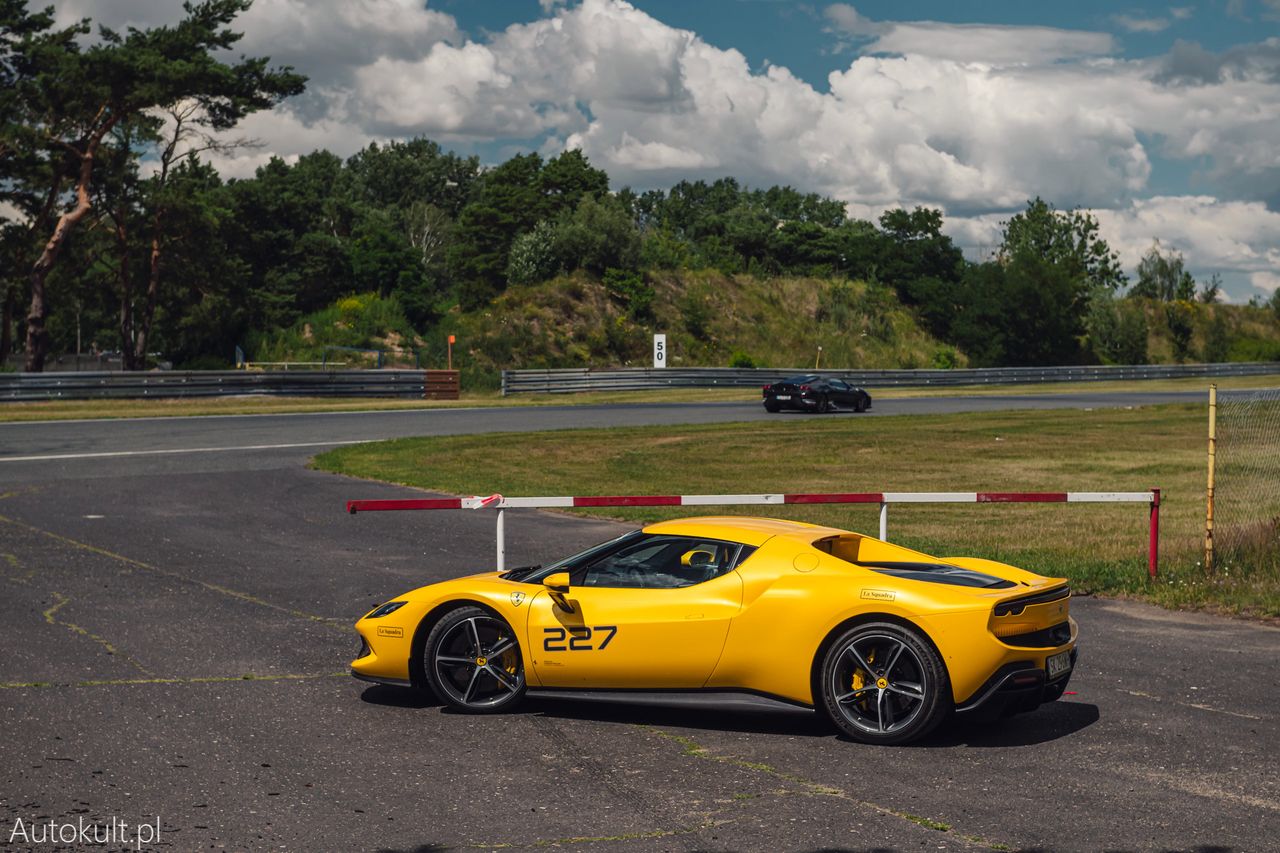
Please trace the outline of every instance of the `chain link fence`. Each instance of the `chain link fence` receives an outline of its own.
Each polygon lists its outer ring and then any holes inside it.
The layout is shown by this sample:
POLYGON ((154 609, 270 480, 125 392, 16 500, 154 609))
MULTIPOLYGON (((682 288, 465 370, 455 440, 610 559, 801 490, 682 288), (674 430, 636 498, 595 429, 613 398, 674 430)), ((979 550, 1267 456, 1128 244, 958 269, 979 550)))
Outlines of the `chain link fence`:
POLYGON ((1214 548, 1216 569, 1230 571, 1280 571, 1280 388, 1250 392, 1220 393, 1217 406, 1216 478, 1214 493, 1214 548))

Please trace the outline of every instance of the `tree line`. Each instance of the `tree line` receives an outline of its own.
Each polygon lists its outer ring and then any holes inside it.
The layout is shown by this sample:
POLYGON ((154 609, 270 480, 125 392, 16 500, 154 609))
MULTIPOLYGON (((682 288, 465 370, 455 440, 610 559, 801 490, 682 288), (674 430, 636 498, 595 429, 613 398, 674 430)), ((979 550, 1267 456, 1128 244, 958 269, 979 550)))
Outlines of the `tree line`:
MULTIPOLYGON (((0 118, 0 190, 9 209, 0 232, 3 299, 0 353, 24 350, 26 370, 41 370, 50 351, 78 351, 85 341, 120 352, 125 368, 144 369, 155 352, 184 367, 224 365, 235 346, 254 333, 287 326, 349 294, 374 292, 397 300, 416 329, 427 332, 449 310, 480 310, 506 289, 580 271, 599 278, 633 318, 644 321, 654 294, 647 277, 657 270, 715 268, 727 274, 794 275, 857 279, 894 292, 933 334, 985 365, 1146 360, 1147 313, 1121 297, 1128 279, 1090 214, 1059 210, 1038 198, 1004 224, 1001 242, 990 259, 970 262, 944 232, 941 211, 925 208, 889 210, 873 222, 850 218, 841 202, 788 187, 748 188, 733 179, 683 181, 666 190, 611 190, 608 176, 575 150, 549 158, 523 153, 490 168, 424 138, 370 145, 347 159, 321 150, 289 162, 274 157, 248 179, 224 179, 210 163, 213 156, 253 146, 229 135, 242 118, 304 91, 305 78, 264 58, 223 59, 239 38, 230 25, 250 0, 213 0, 187 5, 178 25, 120 33, 102 29, 88 47, 89 21, 58 29, 49 10, 31 12, 24 0, 0 0, 0 118)), ((1169 326, 1187 332, 1187 303, 1217 299, 1216 279, 1199 291, 1178 255, 1155 246, 1143 262, 1130 296, 1166 303, 1169 326)))

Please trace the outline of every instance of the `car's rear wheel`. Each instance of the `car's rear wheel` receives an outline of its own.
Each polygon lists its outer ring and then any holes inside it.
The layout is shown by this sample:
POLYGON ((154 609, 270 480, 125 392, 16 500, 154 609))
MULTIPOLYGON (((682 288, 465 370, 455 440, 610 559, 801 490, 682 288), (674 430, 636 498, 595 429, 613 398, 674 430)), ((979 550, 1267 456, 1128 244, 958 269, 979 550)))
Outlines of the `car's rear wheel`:
POLYGON ((834 410, 834 406, 831 402, 829 397, 824 396, 819 399, 818 410, 821 413, 828 413, 834 410))
POLYGON ((923 737, 940 723, 951 708, 949 679, 943 662, 931 644, 916 631, 898 624, 877 622, 857 626, 841 634, 829 647, 824 657, 820 679, 820 705, 841 732, 858 741, 874 744, 900 744, 923 737))
POLYGON ((764 409, 769 413, 776 413, 780 411, 780 406, 777 402, 771 401, 764 401, 764 409))
POLYGON ((505 710, 516 704, 524 695, 526 688, 522 657, 516 633, 503 619, 480 607, 466 606, 450 611, 432 628, 424 645, 421 661, 426 679, 441 701, 457 709, 475 713, 490 713, 505 710))

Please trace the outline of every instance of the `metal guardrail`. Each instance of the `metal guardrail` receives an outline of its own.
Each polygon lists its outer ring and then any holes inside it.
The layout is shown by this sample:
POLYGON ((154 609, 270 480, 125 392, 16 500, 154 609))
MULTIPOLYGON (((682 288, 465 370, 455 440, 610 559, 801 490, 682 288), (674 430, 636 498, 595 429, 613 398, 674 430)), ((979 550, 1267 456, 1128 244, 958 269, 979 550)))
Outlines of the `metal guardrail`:
POLYGON ((869 387, 934 387, 1063 382, 1245 376, 1280 374, 1280 362, 1241 362, 1218 364, 1035 367, 937 370, 819 370, 772 368, 628 368, 608 370, 580 369, 516 370, 502 372, 502 393, 569 393, 585 391, 623 391, 674 388, 759 387, 787 376, 813 374, 844 379, 854 385, 869 387))
POLYGON ((120 398, 199 398, 251 395, 326 397, 365 397, 458 399, 458 371, 390 370, 268 371, 238 371, 64 372, 0 374, 0 401, 30 401, 63 399, 120 398))

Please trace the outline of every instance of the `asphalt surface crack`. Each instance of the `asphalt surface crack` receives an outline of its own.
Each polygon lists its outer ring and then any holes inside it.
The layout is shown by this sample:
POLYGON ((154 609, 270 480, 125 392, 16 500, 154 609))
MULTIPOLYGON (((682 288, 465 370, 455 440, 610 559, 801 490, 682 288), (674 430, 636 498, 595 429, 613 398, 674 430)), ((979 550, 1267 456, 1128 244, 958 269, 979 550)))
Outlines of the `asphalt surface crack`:
POLYGON ((14 554, 6 553, 0 553, 0 566, 5 567, 5 579, 18 584, 28 584, 36 573, 35 569, 23 569, 22 564, 14 554))
POLYGON ((1007 845, 970 834, 959 833, 946 823, 900 810, 863 800, 841 789, 816 782, 761 762, 754 762, 733 756, 714 753, 690 737, 669 732, 648 724, 636 724, 641 728, 683 747, 683 754, 689 757, 717 762, 765 774, 798 786, 802 795, 839 799, 870 810, 946 834, 950 838, 976 848, 994 850, 1010 850, 1007 845))
POLYGON ((1268 718, 1267 717, 1222 709, 1201 703, 1192 703, 1160 697, 1146 692, 1124 689, 1119 690, 1131 696, 1152 700, 1158 702, 1164 702, 1203 711, 1213 712, 1250 720, 1261 721, 1268 718))
POLYGON ((145 675, 151 676, 152 672, 131 656, 118 650, 111 642, 81 626, 63 619, 55 618, 55 614, 72 600, 58 591, 52 591, 51 594, 55 600, 54 604, 45 610, 42 615, 47 623, 51 625, 64 627, 73 633, 87 638, 97 643, 110 655, 118 657, 126 661, 145 675))
POLYGON ((1 515, 0 522, 28 530, 82 551, 106 557, 121 563, 181 582, 198 586, 212 592, 313 622, 347 633, 349 629, 344 620, 326 617, 272 603, 252 594, 187 576, 86 543, 1 515))

